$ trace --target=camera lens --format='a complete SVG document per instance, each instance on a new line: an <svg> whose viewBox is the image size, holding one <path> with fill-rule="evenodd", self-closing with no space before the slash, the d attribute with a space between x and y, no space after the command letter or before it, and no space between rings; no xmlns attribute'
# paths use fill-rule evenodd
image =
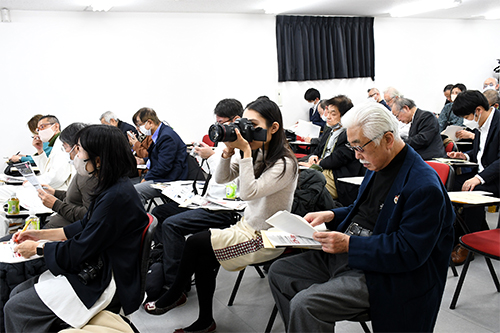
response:
<svg viewBox="0 0 500 333"><path fill-rule="evenodd" d="M223 126L219 124L213 124L215 125L211 125L208 132L208 135L211 141L215 143L215 142L219 142L223 141L224 133L225 132Z"/></svg>

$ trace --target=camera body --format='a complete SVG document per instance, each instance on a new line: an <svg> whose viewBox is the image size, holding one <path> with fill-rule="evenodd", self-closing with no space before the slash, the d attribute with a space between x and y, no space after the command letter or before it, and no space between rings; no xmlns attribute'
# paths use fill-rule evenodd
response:
<svg viewBox="0 0 500 333"><path fill-rule="evenodd" d="M222 142L231 142L236 141L237 137L235 130L237 127L244 139L249 142L256 141L266 141L267 137L267 130L260 127L255 128L252 122L246 118L240 118L229 124L215 124L210 126L208 133L210 140L215 143Z"/></svg>
<svg viewBox="0 0 500 333"><path fill-rule="evenodd" d="M85 285L86 285L97 277L101 271L103 267L103 262L101 258L100 258L95 262L91 263L85 262L82 266L81 270L78 274L78 278L81 283Z"/></svg>

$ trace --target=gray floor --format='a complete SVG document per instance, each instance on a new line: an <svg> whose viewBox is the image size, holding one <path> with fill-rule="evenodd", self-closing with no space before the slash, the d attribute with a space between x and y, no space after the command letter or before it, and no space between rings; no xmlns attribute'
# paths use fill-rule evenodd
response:
<svg viewBox="0 0 500 333"><path fill-rule="evenodd" d="M454 277L450 268L440 311L438 316L435 332L468 332L481 333L500 332L500 294L496 290L483 257L478 256L471 263L456 309L452 311L449 307L458 279ZM214 301L214 312L218 332L263 332L274 304L266 278L262 280L253 268L249 267L246 272L233 306L228 308L227 304L237 273L221 269L218 276L217 285ZM173 310L161 316L151 316L141 309L131 315L132 321L142 333L173 332L176 328L185 327L192 323L197 316L197 300L196 291L192 290L189 294L189 299L185 306ZM358 323L341 322L336 325L336 332L364 332ZM498 220L498 213L487 213L487 218L491 228L495 228ZM273 332L284 332L284 327L282 321L278 316L273 327ZM499 276L500 274L500 262L492 261ZM462 266L457 268L460 275Z"/></svg>

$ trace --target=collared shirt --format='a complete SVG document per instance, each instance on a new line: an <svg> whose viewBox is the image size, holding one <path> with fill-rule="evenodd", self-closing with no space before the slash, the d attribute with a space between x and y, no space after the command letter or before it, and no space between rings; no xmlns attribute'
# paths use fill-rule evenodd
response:
<svg viewBox="0 0 500 333"><path fill-rule="evenodd" d="M160 129L163 124L161 121L160 124L154 133L151 137L152 140L155 145L158 138L160 130ZM150 169L151 165L151 161L152 160L148 159L146 165L147 169Z"/></svg>
<svg viewBox="0 0 500 333"><path fill-rule="evenodd" d="M329 156L332 152L341 133L345 131L345 128L342 128L342 127L337 130L333 130L330 132L330 136L325 146L325 149L321 157L323 159Z"/></svg>
<svg viewBox="0 0 500 333"><path fill-rule="evenodd" d="M492 111L486 120L483 124L478 130L480 133L479 150L477 156L477 161L479 165L478 171L481 172L484 170L484 166L482 164L481 160L484 153L485 146L492 120L493 113Z"/></svg>

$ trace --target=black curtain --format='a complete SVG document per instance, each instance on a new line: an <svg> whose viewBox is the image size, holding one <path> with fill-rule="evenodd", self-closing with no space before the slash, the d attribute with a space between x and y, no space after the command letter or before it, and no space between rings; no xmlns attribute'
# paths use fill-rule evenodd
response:
<svg viewBox="0 0 500 333"><path fill-rule="evenodd" d="M373 17L331 17L309 16L289 16L277 15L276 20L276 29L279 77L279 82L288 81L322 80L326 79L368 77L373 79L375 75L374 66L374 52Z"/></svg>

